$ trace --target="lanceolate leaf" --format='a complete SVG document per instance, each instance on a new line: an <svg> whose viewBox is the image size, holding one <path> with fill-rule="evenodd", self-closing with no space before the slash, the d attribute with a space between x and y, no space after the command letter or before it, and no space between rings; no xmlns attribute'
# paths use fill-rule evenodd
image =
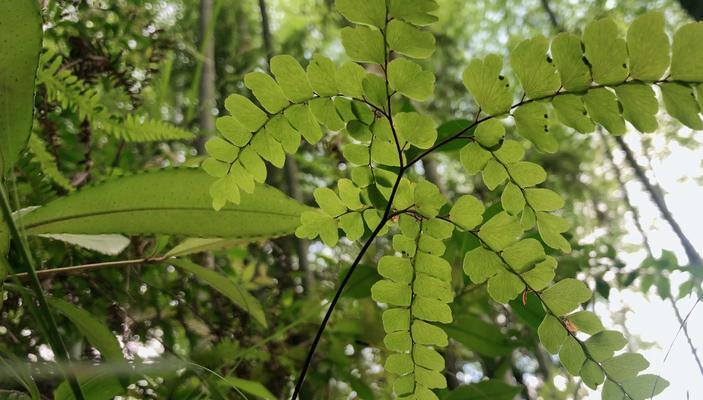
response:
<svg viewBox="0 0 703 400"><path fill-rule="evenodd" d="M275 237L292 233L299 224L300 214L307 208L273 188L261 185L251 194L242 193L240 205L229 205L218 212L212 209L208 189L214 179L198 169L163 169L109 180L81 190L51 202L23 216L20 220L28 234L66 233L77 234L180 234L189 236L235 238L246 239Z"/></svg>
<svg viewBox="0 0 703 400"><path fill-rule="evenodd" d="M68 302L58 298L47 298L48 304L66 316L76 327L81 334L84 335L90 344L99 350L102 356L106 361L113 362L124 362L124 357L119 344L114 334L100 321L94 316L88 312Z"/></svg>
<svg viewBox="0 0 703 400"><path fill-rule="evenodd" d="M0 5L0 26L4 35L0 43L0 120L0 177L10 170L17 160L22 149L26 146L31 131L34 100L34 82L41 49L42 33L42 22L38 1L24 1L20 2L2 1Z"/></svg>
<svg viewBox="0 0 703 400"><path fill-rule="evenodd" d="M178 259L174 260L170 260L169 263L179 268L191 273L214 289L226 296L235 304L243 310L250 314L255 320L265 327L267 326L265 314L258 300L250 294L244 289L240 287L227 277L215 271L204 268L186 259Z"/></svg>

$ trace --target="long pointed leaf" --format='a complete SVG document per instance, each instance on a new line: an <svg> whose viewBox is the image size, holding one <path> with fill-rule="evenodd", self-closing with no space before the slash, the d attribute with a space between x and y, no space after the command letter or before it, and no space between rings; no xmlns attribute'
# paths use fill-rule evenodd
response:
<svg viewBox="0 0 703 400"><path fill-rule="evenodd" d="M35 76L42 44L42 22L38 1L12 1L2 0L0 4L0 29L3 33L0 42L0 89L2 93L0 97L0 177L10 170L17 160L20 153L27 143L32 126L34 88Z"/></svg>
<svg viewBox="0 0 703 400"><path fill-rule="evenodd" d="M230 205L219 211L212 210L209 188L214 179L199 169L175 168L151 171L110 180L82 189L34 210L19 218L28 234L154 234L179 234L195 237L216 237L249 239L278 237L292 233L299 224L300 215L307 207L286 196L275 188L263 185L257 186L253 194L242 194L240 205Z"/></svg>
<svg viewBox="0 0 703 400"><path fill-rule="evenodd" d="M49 305L63 314L75 325L78 330L88 341L91 345L98 349L105 360L112 362L121 362L125 361L122 351L114 334L99 320L87 311L59 298L46 297Z"/></svg>
<svg viewBox="0 0 703 400"><path fill-rule="evenodd" d="M175 266L191 273L204 282L227 297L238 306L249 313L255 320L265 327L267 326L264 311L257 299L255 298L245 290L237 285L228 278L212 270L206 269L186 259L176 259L169 262Z"/></svg>

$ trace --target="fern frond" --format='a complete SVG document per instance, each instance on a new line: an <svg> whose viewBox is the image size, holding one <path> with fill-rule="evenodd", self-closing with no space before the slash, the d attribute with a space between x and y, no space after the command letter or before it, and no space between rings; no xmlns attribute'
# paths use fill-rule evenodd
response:
<svg viewBox="0 0 703 400"><path fill-rule="evenodd" d="M40 137L33 133L30 137L28 144L28 149L32 156L32 161L37 164L38 164L43 174L50 179L56 184L67 191L73 191L74 187L70 183L66 177L59 171L54 156L47 151L45 143Z"/></svg>
<svg viewBox="0 0 703 400"><path fill-rule="evenodd" d="M165 122L159 121L143 116L137 116L129 115L123 120L113 117L103 118L93 121L95 129L102 129L111 136L130 142L148 142L174 140L191 140L194 136L192 133Z"/></svg>
<svg viewBox="0 0 703 400"><path fill-rule="evenodd" d="M74 75L67 69L61 69L63 58L53 52L47 52L42 55L41 63L46 66L38 72L38 82L45 86L48 100L58 103L61 107L76 112L80 120L87 119L95 130L102 130L110 136L130 142L144 142L170 140L188 140L193 138L193 134L165 122L154 120L144 116L128 115L124 117L111 113L101 102L102 97L99 91L91 87Z"/></svg>
<svg viewBox="0 0 703 400"><path fill-rule="evenodd" d="M37 83L45 85L47 96L47 100L58 103L62 108L75 111L78 115L80 120L87 119L92 122L92 120L105 112L103 107L100 102L101 96L97 90L89 86L77 77L68 69L61 69L63 57L51 51L48 51L41 55L40 64L45 67L39 69L37 75Z"/></svg>

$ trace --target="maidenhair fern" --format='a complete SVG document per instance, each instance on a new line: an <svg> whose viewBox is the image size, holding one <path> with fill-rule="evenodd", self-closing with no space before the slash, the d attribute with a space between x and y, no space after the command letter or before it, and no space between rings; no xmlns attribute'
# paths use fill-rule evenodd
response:
<svg viewBox="0 0 703 400"><path fill-rule="evenodd" d="M394 385L394 392L400 396L412 394L419 396L431 396L431 389L445 388L447 384L442 372L445 364L443 357L436 351L435 347L446 347L448 343L447 335L435 323L452 323L452 312L447 303L453 302L454 294L451 284L452 270L448 262L441 257L446 249L442 241L451 237L453 229L452 224L437 218L425 220L422 216L406 214L399 217L400 233L393 236L393 247L400 255L381 257L378 266L378 273L385 278L373 285L371 295L374 300L389 306L383 313L383 324L386 335L383 341L390 352L385 364L386 371L398 375Z"/></svg>
<svg viewBox="0 0 703 400"><path fill-rule="evenodd" d="M342 42L351 61L338 66L325 56L314 55L306 70L290 55L271 58L271 76L260 71L247 74L243 80L260 105L241 95L231 95L224 104L231 115L219 118L216 125L222 135L206 143L210 157L202 167L218 179L211 188L214 208L221 208L228 202L239 203L240 191L253 192L255 182L266 181L266 161L281 168L287 154L295 154L302 138L314 145L328 132L337 132L350 177L339 181L336 189L320 188L313 194L321 209L304 212L296 235L336 245L340 227L350 241L364 239L363 253L377 236L396 231L392 243L395 254L381 257L377 270L384 278L372 287L372 298L385 306L383 321L389 353L384 366L394 377L394 392L401 398L438 399L431 389L444 388L443 359L436 349L448 343L441 325L451 322L452 267L443 257L445 240L456 230L471 237L476 246L465 254L463 270L476 285L487 281L487 292L496 302L507 303L521 295L538 297L546 313L537 333L546 350L558 356L565 369L594 389L603 384L603 399L646 399L662 391L668 383L654 375L638 374L649 365L643 357L632 353L617 354L627 342L621 333L604 329L596 315L579 307L591 298L591 290L579 280L565 279L552 284L558 259L546 254L544 246L569 253L571 244L563 235L570 226L557 212L565 203L559 194L538 186L546 180L546 171L539 165L523 160L523 142L506 138L505 122L514 122L516 132L541 152L556 153L559 144L550 129L558 122L585 134L600 125L616 136L626 131L626 121L642 133L657 130L658 90L668 113L692 129L703 129L700 114L703 92L703 23L686 24L675 33L671 47L662 14L651 11L633 22L624 38L612 19L600 19L588 25L581 36L563 32L550 41L540 36L521 42L510 53L510 65L516 81L503 74L503 58L495 54L471 61L462 76L463 83L479 107L473 123L439 140L434 118L399 106L402 97L422 102L433 96L435 75L410 59L426 59L432 55L435 41L431 33L422 27L435 21L435 0L337 0L338 11L356 26L342 29ZM413 178L413 166L436 149L454 140L461 140L460 160L468 174L480 174L488 190L502 188L500 206L487 208L470 194L454 200L452 207L434 184ZM359 257L343 282L342 287L358 263ZM298 395L304 372L293 396Z"/></svg>

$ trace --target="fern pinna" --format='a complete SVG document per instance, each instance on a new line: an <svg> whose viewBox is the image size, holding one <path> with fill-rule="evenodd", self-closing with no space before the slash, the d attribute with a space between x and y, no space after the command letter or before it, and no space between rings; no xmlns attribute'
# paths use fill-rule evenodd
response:
<svg viewBox="0 0 703 400"><path fill-rule="evenodd" d="M487 292L496 302L507 303L521 295L537 297L546 313L537 331L543 346L592 389L602 386L603 399L645 399L662 392L668 382L653 375L639 374L650 365L640 354L626 352L616 355L627 343L621 333L605 329L595 314L579 308L592 297L587 284L571 278L553 283L558 258L546 254L545 247L568 253L571 247L564 235L570 225L558 214L565 202L558 193L539 186L547 179L543 167L523 159L525 143L544 153L556 153L559 144L550 131L554 124L563 124L581 133L592 132L598 124L616 136L626 132L626 121L642 133L657 130L658 91L669 114L691 129L703 129L700 113L703 96L703 24L691 23L675 32L671 46L662 14L652 11L632 22L624 39L617 25L608 18L591 22L580 36L563 32L550 41L541 36L520 42L510 53L511 75L504 74L503 59L496 54L472 61L463 73L463 83L479 108L471 123L452 134L438 138L437 123L430 115L398 107L403 98L424 102L433 96L435 75L412 59L427 59L434 53L435 37L423 27L435 21L435 0L337 0L338 11L356 26L342 29L342 43L351 61L338 66L324 56L314 55L305 70L292 56L276 56L270 61L271 76L262 72L250 72L243 80L260 105L241 95L231 95L224 104L231 115L217 119L221 135L206 144L210 157L202 167L218 179L210 189L215 209L240 200L240 191L253 192L255 183L266 180L266 161L281 168L287 154L295 153L302 138L314 145L329 131L344 143L342 151L351 178L339 180L336 188L319 188L313 193L320 209L303 213L297 236L310 239L318 237L330 247L338 242L340 228L350 241L363 240L363 247L332 302L296 387L296 397L320 335L341 293L362 256L377 236L392 232L393 254L380 258L377 271L383 278L372 287L372 298L382 305L388 353L385 367L398 399L438 399L433 390L446 387L443 358L437 349L447 345L447 336L441 325L453 321L450 305L454 297L451 264L443 258L446 238L464 234L474 247L464 255L463 271L475 285L487 282ZM473 195L448 200L433 183L417 178L416 163L440 147L452 141L463 141L459 156L467 174L480 174L488 190L502 190L500 205L487 208ZM507 139L505 125L513 125L521 138Z"/></svg>

